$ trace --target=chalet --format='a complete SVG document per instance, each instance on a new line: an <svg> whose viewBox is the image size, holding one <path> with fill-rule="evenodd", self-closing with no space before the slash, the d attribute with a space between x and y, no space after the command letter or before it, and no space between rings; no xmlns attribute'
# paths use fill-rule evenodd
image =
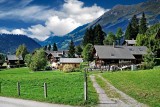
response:
<svg viewBox="0 0 160 107"><path fill-rule="evenodd" d="M147 48L144 46L118 46L112 45L114 46L108 46L102 45L104 46L99 45L95 45L94 47L95 49L95 53L96 51L95 56L96 66L109 65L111 64L119 66L124 65L138 64L142 62L142 57L145 53L146 55Z"/></svg>
<svg viewBox="0 0 160 107"><path fill-rule="evenodd" d="M24 61L22 57L22 56L17 57L16 55L7 55L6 58L7 65L13 66L17 66L19 64L20 65L24 65Z"/></svg>
<svg viewBox="0 0 160 107"><path fill-rule="evenodd" d="M82 58L60 58L60 63L62 66L62 67L67 64L72 65L75 67L80 67L80 63L83 62Z"/></svg>
<svg viewBox="0 0 160 107"><path fill-rule="evenodd" d="M54 62L59 62L60 58L65 57L66 56L66 52L68 51L45 51L47 58L51 63Z"/></svg>

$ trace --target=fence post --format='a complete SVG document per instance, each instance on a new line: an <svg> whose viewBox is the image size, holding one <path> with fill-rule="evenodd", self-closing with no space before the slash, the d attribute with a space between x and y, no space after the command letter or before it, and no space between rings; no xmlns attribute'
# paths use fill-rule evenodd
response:
<svg viewBox="0 0 160 107"><path fill-rule="evenodd" d="M17 82L17 91L19 97L20 95L20 82Z"/></svg>
<svg viewBox="0 0 160 107"><path fill-rule="evenodd" d="M2 83L0 81L0 94L1 92L1 88L2 86L1 85Z"/></svg>
<svg viewBox="0 0 160 107"><path fill-rule="evenodd" d="M87 104L88 96L88 90L87 77L87 72L85 68L84 77L84 99Z"/></svg>
<svg viewBox="0 0 160 107"><path fill-rule="evenodd" d="M44 97L47 98L47 83L44 83Z"/></svg>

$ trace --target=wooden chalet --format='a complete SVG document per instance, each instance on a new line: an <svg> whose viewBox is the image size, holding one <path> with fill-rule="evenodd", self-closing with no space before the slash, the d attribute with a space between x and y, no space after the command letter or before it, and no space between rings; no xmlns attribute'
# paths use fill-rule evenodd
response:
<svg viewBox="0 0 160 107"><path fill-rule="evenodd" d="M144 46L114 46L116 45L110 46L100 45L96 45L94 46L95 50L95 63L97 67L99 66L114 65L121 66L134 64L138 64L142 62L142 56L147 53L147 48Z"/></svg>
<svg viewBox="0 0 160 107"><path fill-rule="evenodd" d="M7 65L14 66L20 65L24 65L24 61L22 57L22 56L17 57L16 55L7 55L6 58Z"/></svg>

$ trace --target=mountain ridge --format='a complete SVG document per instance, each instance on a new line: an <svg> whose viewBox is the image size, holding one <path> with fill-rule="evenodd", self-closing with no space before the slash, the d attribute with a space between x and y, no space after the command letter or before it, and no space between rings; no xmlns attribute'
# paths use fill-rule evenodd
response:
<svg viewBox="0 0 160 107"><path fill-rule="evenodd" d="M39 45L36 41L29 37L24 35L7 34L0 34L0 53L2 53L7 54L8 52L12 54L16 52L16 48L17 49L19 45L25 44L29 52L33 52L36 48L40 48L41 47L40 44Z"/></svg>
<svg viewBox="0 0 160 107"><path fill-rule="evenodd" d="M123 5L119 4L115 6L111 9L98 18L92 22L88 24L78 27L69 33L59 38L62 38L57 40L55 39L59 37L51 37L44 41L46 45L52 42L53 41L57 44L60 49L67 49L69 42L72 38L73 41L74 39L75 45L79 45L82 42L84 34L87 28L93 27L97 24L100 24L102 27L103 31L107 34L108 32L112 32L115 33L118 27L121 27L123 31L125 31L129 22L133 15L137 15L138 18L140 18L143 12L146 14L147 22L148 20L148 25L152 25L156 23L160 22L160 0L148 0L148 1L132 5ZM52 40L53 38L55 40ZM64 36L64 40L63 38ZM48 40L50 41L47 41Z"/></svg>

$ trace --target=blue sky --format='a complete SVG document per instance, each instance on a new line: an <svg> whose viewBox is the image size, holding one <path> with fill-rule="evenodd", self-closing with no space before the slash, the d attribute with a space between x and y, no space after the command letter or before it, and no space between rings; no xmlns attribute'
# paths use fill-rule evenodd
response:
<svg viewBox="0 0 160 107"><path fill-rule="evenodd" d="M67 33L68 33L77 27L90 22L94 20L103 14L114 6L118 4L126 5L130 5L135 4L146 1L147 0L94 0L0 0L0 33L4 33L23 34L33 38L37 38L41 40L44 40L50 36L57 35L61 36Z"/></svg>

